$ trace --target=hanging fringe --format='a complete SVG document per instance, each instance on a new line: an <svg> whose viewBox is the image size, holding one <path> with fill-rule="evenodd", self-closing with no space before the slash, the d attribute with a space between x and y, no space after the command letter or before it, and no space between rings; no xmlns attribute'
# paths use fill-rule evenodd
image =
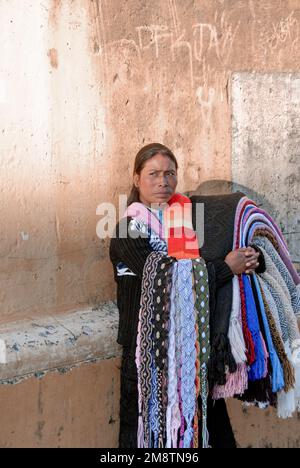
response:
<svg viewBox="0 0 300 468"><path fill-rule="evenodd" d="M237 364L244 363L247 361L245 343L243 335L242 326L237 318L233 318L230 323L229 332L228 336L230 343L233 356Z"/></svg>
<svg viewBox="0 0 300 468"><path fill-rule="evenodd" d="M295 374L295 389L294 387L295 393L294 395L295 399L295 409L298 411L300 411L300 364L296 358L295 360L295 351L294 349L292 356L292 361Z"/></svg>
<svg viewBox="0 0 300 468"><path fill-rule="evenodd" d="M202 434L203 445L201 446L205 449L206 449L210 448L209 443L209 433L207 427L203 429Z"/></svg>
<svg viewBox="0 0 300 468"><path fill-rule="evenodd" d="M208 377L207 368L206 364L202 364L201 369L201 388L202 410L202 447L205 448L209 448L209 435L207 425L207 411L208 389Z"/></svg>
<svg viewBox="0 0 300 468"><path fill-rule="evenodd" d="M278 401L277 416L280 418L284 419L293 417L294 412L296 411L295 396L295 392L294 390L290 390L289 392L282 391L278 392Z"/></svg>
<svg viewBox="0 0 300 468"><path fill-rule="evenodd" d="M139 415L138 422L138 427L137 440L138 448L145 448L144 445L144 437L143 422L142 415Z"/></svg>
<svg viewBox="0 0 300 468"><path fill-rule="evenodd" d="M296 410L300 412L300 367L297 366L295 369L295 402Z"/></svg>
<svg viewBox="0 0 300 468"><path fill-rule="evenodd" d="M272 406L276 406L277 402L277 394L272 393L272 389L270 375L269 375L264 379L252 382L250 380L248 383L248 388L243 395L236 395L239 400L248 402L256 405L259 403L265 403Z"/></svg>
<svg viewBox="0 0 300 468"><path fill-rule="evenodd" d="M241 395L247 390L248 386L248 373L247 366L245 363L237 364L237 371L231 374L227 374L227 381L225 385L221 386L217 385L213 387L212 397L214 400L226 398L231 398L237 395Z"/></svg>
<svg viewBox="0 0 300 468"><path fill-rule="evenodd" d="M295 390L294 386L288 390L290 391L282 391L278 393L278 402L277 413L278 417L284 419L292 417L295 411L296 411ZM284 342L284 348L285 352L289 360L290 360L292 356L290 347L289 342Z"/></svg>
<svg viewBox="0 0 300 468"><path fill-rule="evenodd" d="M178 428L172 428L171 434L172 440L172 448L177 448L178 436Z"/></svg>
<svg viewBox="0 0 300 468"><path fill-rule="evenodd" d="M267 358L264 352L263 345L263 343L260 331L259 331L254 334L253 335L253 340L255 344L255 350L256 358L253 364L251 365L250 370L248 376L249 380L254 381L263 379L264 377L267 364Z"/></svg>
<svg viewBox="0 0 300 468"><path fill-rule="evenodd" d="M208 373L211 388L216 384L221 385L226 385L226 369L228 369L229 373L233 373L237 370L237 366L232 354L231 349L230 343L228 337L222 333L218 333L214 338L211 348L211 354Z"/></svg>

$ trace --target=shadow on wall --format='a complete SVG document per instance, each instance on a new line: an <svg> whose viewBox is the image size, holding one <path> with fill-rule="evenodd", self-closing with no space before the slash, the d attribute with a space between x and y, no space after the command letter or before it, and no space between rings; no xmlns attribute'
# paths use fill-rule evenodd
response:
<svg viewBox="0 0 300 468"><path fill-rule="evenodd" d="M207 181L201 184L193 191L188 191L184 194L188 196L197 195L216 195L229 194L235 192L243 192L249 198L255 202L257 206L261 207L266 211L272 216L277 217L273 214L276 214L276 209L274 205L268 200L265 194L261 194L249 188L231 181L218 179L214 180Z"/></svg>

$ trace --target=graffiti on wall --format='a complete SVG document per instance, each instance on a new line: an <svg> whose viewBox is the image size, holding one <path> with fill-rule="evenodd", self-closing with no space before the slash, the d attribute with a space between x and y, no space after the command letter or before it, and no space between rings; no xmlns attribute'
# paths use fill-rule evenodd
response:
<svg viewBox="0 0 300 468"><path fill-rule="evenodd" d="M182 26L174 0L169 0L170 22L163 24L143 24L135 27L131 37L122 37L114 41L107 41L107 35L101 2L96 2L95 19L97 23L98 41L96 49L104 62L105 69L108 65L109 57L121 48L126 58L129 51L142 62L150 55L153 60L164 60L174 62L183 57L188 60L189 77L192 89L196 89L199 76L205 67L208 60L212 61L219 70L225 69L228 63L234 48L234 44L241 24L240 19L233 25L226 12L215 12L214 23L200 21L193 24L189 30Z"/></svg>

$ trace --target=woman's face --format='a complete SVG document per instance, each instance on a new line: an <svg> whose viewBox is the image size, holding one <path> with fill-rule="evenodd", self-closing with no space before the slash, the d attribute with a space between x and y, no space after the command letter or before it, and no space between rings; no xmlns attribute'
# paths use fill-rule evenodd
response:
<svg viewBox="0 0 300 468"><path fill-rule="evenodd" d="M167 203L170 200L176 189L177 183L177 173L175 163L167 156L157 154L147 161L139 176L138 174L134 174L134 185L138 188L139 192L140 201L146 205Z"/></svg>

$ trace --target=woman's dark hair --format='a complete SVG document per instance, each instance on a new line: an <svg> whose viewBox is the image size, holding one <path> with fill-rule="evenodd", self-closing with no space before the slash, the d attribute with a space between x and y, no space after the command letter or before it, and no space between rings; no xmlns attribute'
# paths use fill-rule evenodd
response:
<svg viewBox="0 0 300 468"><path fill-rule="evenodd" d="M140 174L146 163L149 160L156 155L159 154L170 158L171 161L173 161L176 167L176 171L178 168L178 163L173 153L170 149L163 145L159 143L154 143L144 146L137 154L135 160L133 174ZM131 205L134 202L140 202L139 196L139 192L136 186L133 184L130 194L128 198L127 206Z"/></svg>

